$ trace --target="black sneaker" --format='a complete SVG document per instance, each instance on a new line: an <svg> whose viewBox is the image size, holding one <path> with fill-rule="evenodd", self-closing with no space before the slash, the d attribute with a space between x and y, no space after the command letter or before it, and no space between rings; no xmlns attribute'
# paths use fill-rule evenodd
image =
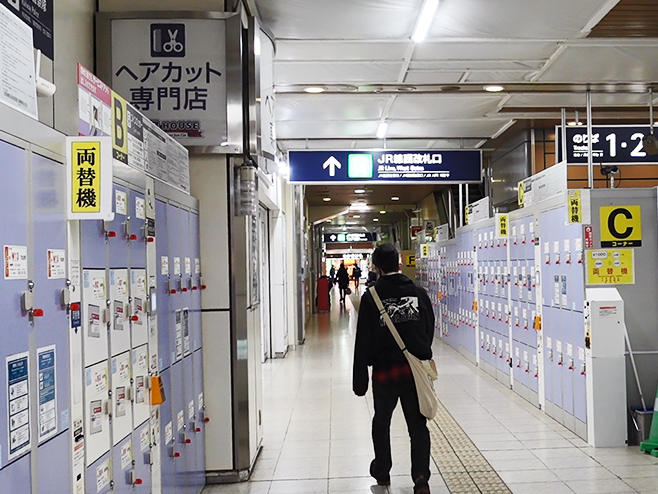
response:
<svg viewBox="0 0 658 494"><path fill-rule="evenodd" d="M369 470L370 474L376 481L378 486L388 486L391 484L390 479L390 474L381 475L376 472L375 464L375 460L372 460Z"/></svg>
<svg viewBox="0 0 658 494"><path fill-rule="evenodd" d="M421 476L415 480L414 490L414 494L430 494L430 490L428 482L425 478Z"/></svg>

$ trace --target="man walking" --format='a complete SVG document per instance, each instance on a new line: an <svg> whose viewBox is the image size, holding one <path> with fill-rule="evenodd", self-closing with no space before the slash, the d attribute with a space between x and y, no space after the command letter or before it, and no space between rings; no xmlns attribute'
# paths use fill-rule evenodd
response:
<svg viewBox="0 0 658 494"><path fill-rule="evenodd" d="M425 417L420 413L417 393L411 370L405 357L380 314L370 293L366 291L362 298L358 316L353 369L353 391L358 396L364 396L369 384L368 365L373 367L372 375L374 406L375 412L372 423L372 435L375 457L370 466L370 473L376 480L378 485L390 485L390 471L392 467L390 436L390 423L393 412L400 400L411 440L411 472L414 483L414 494L429 494L430 460L430 439ZM434 327L434 316L430 300L425 290L415 285L410 279L399 272L399 253L392 244L383 244L376 248L372 256L374 267L380 277L374 286L386 310L396 327L409 352L421 359L431 359Z"/></svg>

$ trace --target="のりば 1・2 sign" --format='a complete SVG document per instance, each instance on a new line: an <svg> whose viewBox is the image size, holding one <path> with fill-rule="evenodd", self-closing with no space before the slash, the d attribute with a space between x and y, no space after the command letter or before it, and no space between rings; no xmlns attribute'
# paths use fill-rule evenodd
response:
<svg viewBox="0 0 658 494"><path fill-rule="evenodd" d="M110 220L114 218L112 195L112 137L67 137L67 217L72 220L91 219Z"/></svg>

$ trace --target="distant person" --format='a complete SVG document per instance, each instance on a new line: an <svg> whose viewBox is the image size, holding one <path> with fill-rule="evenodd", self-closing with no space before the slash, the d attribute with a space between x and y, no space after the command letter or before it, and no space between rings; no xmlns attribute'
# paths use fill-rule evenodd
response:
<svg viewBox="0 0 658 494"><path fill-rule="evenodd" d="M430 494L428 481L430 477L430 437L425 418L420 412L417 392L411 369L405 356L393 337L378 309L370 292L366 291L362 297L358 315L353 366L353 391L358 396L365 396L369 382L368 366L372 366L372 388L374 403L374 416L372 420L372 435L375 457L370 466L370 474L380 486L390 485L390 473L392 466L390 435L390 425L393 412L400 400L411 441L411 471L414 484L414 494ZM400 265L399 254L393 244L383 244L375 249L371 259L380 278L375 285L377 293L409 352L420 359L431 359L435 317L430 300L424 289L399 272Z"/></svg>
<svg viewBox="0 0 658 494"><path fill-rule="evenodd" d="M349 275L343 263L341 263L340 267L337 272L336 276L338 284L340 295L340 302L345 302L346 291L348 287L349 283Z"/></svg>
<svg viewBox="0 0 658 494"><path fill-rule="evenodd" d="M352 274L355 284L355 288L357 288L358 290L360 280L362 273L362 272L358 265L356 265L353 269Z"/></svg>
<svg viewBox="0 0 658 494"><path fill-rule="evenodd" d="M374 267L369 271L367 279L367 285L368 287L373 286L376 282L378 278L378 275Z"/></svg>
<svg viewBox="0 0 658 494"><path fill-rule="evenodd" d="M334 268L333 263L330 270L329 276L333 283L334 280L335 282L335 277L336 273L335 266Z"/></svg>

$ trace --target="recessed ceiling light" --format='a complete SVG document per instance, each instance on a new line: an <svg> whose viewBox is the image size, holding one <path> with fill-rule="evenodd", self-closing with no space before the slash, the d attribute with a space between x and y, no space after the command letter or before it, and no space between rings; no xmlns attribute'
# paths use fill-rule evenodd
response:
<svg viewBox="0 0 658 494"><path fill-rule="evenodd" d="M353 191L357 194L364 194L366 192L365 189L357 189Z"/></svg>
<svg viewBox="0 0 658 494"><path fill-rule="evenodd" d="M357 219L361 217L360 215L353 215L353 218Z"/></svg>
<svg viewBox="0 0 658 494"><path fill-rule="evenodd" d="M575 126L582 125L582 122L573 120L575 121L571 121L566 125L571 126Z"/></svg>
<svg viewBox="0 0 658 494"><path fill-rule="evenodd" d="M227 147L229 143L226 141L223 142L222 143L221 141L220 146L225 147Z"/></svg>
<svg viewBox="0 0 658 494"><path fill-rule="evenodd" d="M494 92L492 93L504 91L504 86L498 85L487 85L489 86L484 86L484 90L488 92Z"/></svg>
<svg viewBox="0 0 658 494"><path fill-rule="evenodd" d="M380 210L380 214L386 214L386 211L384 210Z"/></svg>
<svg viewBox="0 0 658 494"><path fill-rule="evenodd" d="M344 223L347 225L355 225L358 223L355 221L348 221Z"/></svg>
<svg viewBox="0 0 658 494"><path fill-rule="evenodd" d="M400 198L397 196L393 196L395 197L391 197L391 200L394 201L398 201Z"/></svg>
<svg viewBox="0 0 658 494"><path fill-rule="evenodd" d="M380 220L377 218L373 218L374 223L375 222L378 222Z"/></svg>
<svg viewBox="0 0 658 494"><path fill-rule="evenodd" d="M332 221L333 220L329 219L325 221L328 223L332 223Z"/></svg>
<svg viewBox="0 0 658 494"><path fill-rule="evenodd" d="M330 197L327 197L323 198L323 201L326 202L330 202L331 200L331 198Z"/></svg>
<svg viewBox="0 0 658 494"><path fill-rule="evenodd" d="M314 86L311 86L304 88L304 91L311 94L317 94L322 93L327 90L326 89L325 87Z"/></svg>

